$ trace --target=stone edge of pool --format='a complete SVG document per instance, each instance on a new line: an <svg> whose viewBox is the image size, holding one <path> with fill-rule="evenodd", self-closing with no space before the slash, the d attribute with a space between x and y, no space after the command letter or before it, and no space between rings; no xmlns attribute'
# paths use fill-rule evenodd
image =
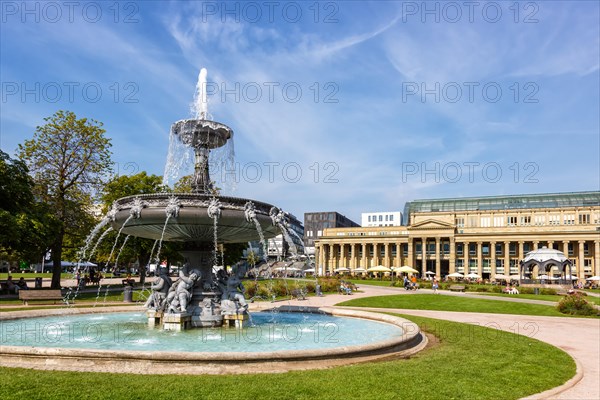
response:
<svg viewBox="0 0 600 400"><path fill-rule="evenodd" d="M273 308L281 312L294 312L315 313L371 320L390 324L400 327L404 332L402 336L369 344L322 349L263 352L196 352L108 350L49 348L25 346L0 346L0 366L53 370L147 374L216 374L275 373L296 370L321 369L342 365L366 362L389 357L408 357L425 348L427 344L427 337L420 332L417 324L405 319L385 314L332 307L279 306ZM78 308L8 312L0 314L0 322L12 319L95 313L122 312L144 312L143 307L126 307Z"/></svg>

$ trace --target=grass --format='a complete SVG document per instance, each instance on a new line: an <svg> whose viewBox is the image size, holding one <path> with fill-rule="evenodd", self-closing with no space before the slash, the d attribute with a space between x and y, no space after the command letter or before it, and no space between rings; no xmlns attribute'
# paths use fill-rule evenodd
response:
<svg viewBox="0 0 600 400"><path fill-rule="evenodd" d="M510 298L515 298L537 300L550 301L554 302L558 302L565 296L557 295L546 295L524 294L512 295L504 293L476 293L468 292L471 294L478 294L486 296L496 296ZM586 296L585 299L589 302L600 306L600 297Z"/></svg>
<svg viewBox="0 0 600 400"><path fill-rule="evenodd" d="M406 316L440 339L438 344L408 359L364 364L313 371L300 371L278 374L262 374L211 376L207 375L193 376L179 375L159 375L151 376L119 374L40 371L12 368L1 368L0 399L63 399L67 398L102 399L158 398L165 399L216 399L231 398L240 399L375 399L379 400L403 398L444 399L487 399L491 398L516 399L546 390L564 383L575 374L575 363L565 352L548 344L522 336L481 327L420 317Z"/></svg>
<svg viewBox="0 0 600 400"><path fill-rule="evenodd" d="M379 296L349 300L336 305L343 306L416 309L446 311L479 312L486 313L551 316L559 316L563 317L568 316L561 313L553 306L512 302L498 300L478 299L437 294L420 294L416 295L405 295Z"/></svg>
<svg viewBox="0 0 600 400"><path fill-rule="evenodd" d="M345 280L353 283L357 285L357 286L364 285L381 286L390 287L391 285L391 281L389 280L371 280L351 279L343 279Z"/></svg>

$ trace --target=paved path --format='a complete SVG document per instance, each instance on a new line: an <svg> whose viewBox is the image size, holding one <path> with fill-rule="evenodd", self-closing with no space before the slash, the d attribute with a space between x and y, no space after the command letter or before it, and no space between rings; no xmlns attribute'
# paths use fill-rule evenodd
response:
<svg viewBox="0 0 600 400"><path fill-rule="evenodd" d="M583 378L573 386L560 394L545 398L577 400L595 400L600 399L600 319L590 319L559 317L545 317L521 315L489 314L458 312L399 309L371 309L378 311L392 312L427 317L477 325L490 326L514 333L517 326L521 330L521 334L537 339L555 346L567 352L579 365L583 374ZM275 304L282 304L312 306L331 306L351 298L360 298L374 296L396 294L416 295L432 291L421 290L414 292L398 288L363 285L358 288L363 291L350 296L344 295L328 295L324 297L312 297L305 301L283 301ZM471 295L463 293L451 293L458 296L483 298L483 296ZM499 300L524 300L537 303L541 301L500 297ZM256 304L254 308L272 307L272 303ZM551 302L542 302L546 304L555 304ZM486 298L494 299L494 295Z"/></svg>

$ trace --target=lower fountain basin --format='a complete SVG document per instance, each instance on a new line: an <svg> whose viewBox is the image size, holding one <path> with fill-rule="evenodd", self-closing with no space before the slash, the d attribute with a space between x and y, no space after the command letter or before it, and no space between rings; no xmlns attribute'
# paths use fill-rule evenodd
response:
<svg viewBox="0 0 600 400"><path fill-rule="evenodd" d="M208 214L207 210L212 196L200 194L157 193L122 198L116 201L117 211L111 224L114 230L122 229L123 234L156 240L161 238L164 229L164 241L203 242L214 242L214 221ZM255 223L246 221L244 210L245 205L249 200L254 203L256 216L266 239L276 236L279 232L272 224L269 212L273 205L247 199L223 196L217 197L221 203L221 215L218 219L218 243L236 243L260 240ZM165 228L167 216L165 211L171 198L177 198L180 205L178 214L170 218ZM137 198L143 205L138 218L129 218Z"/></svg>
<svg viewBox="0 0 600 400"><path fill-rule="evenodd" d="M211 329L180 332L166 332L143 327L145 320L143 312L131 313L131 306L124 309L130 313L93 313L78 309L33 311L27 313L35 316L53 314L71 314L60 319L55 318L14 319L22 314L2 315L0 343L0 365L31 368L106 372L151 373L235 373L278 372L299 369L321 368L376 359L393 354L404 356L412 354L424 347L426 340L420 333L417 325L407 320L387 315L328 307L289 307L278 307L274 312L254 313L254 325L243 330ZM21 333L27 326L29 340L20 341ZM62 328L66 321L72 328Z"/></svg>

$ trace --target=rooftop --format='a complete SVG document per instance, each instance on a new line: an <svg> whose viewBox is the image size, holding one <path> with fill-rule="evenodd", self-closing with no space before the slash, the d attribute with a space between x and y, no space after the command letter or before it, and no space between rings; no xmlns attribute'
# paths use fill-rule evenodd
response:
<svg viewBox="0 0 600 400"><path fill-rule="evenodd" d="M457 198L427 199L414 200L406 203L404 211L405 218L415 212L444 212L487 210L514 209L545 208L600 206L600 191L589 191L587 192L571 192L559 193L512 195L471 197Z"/></svg>

